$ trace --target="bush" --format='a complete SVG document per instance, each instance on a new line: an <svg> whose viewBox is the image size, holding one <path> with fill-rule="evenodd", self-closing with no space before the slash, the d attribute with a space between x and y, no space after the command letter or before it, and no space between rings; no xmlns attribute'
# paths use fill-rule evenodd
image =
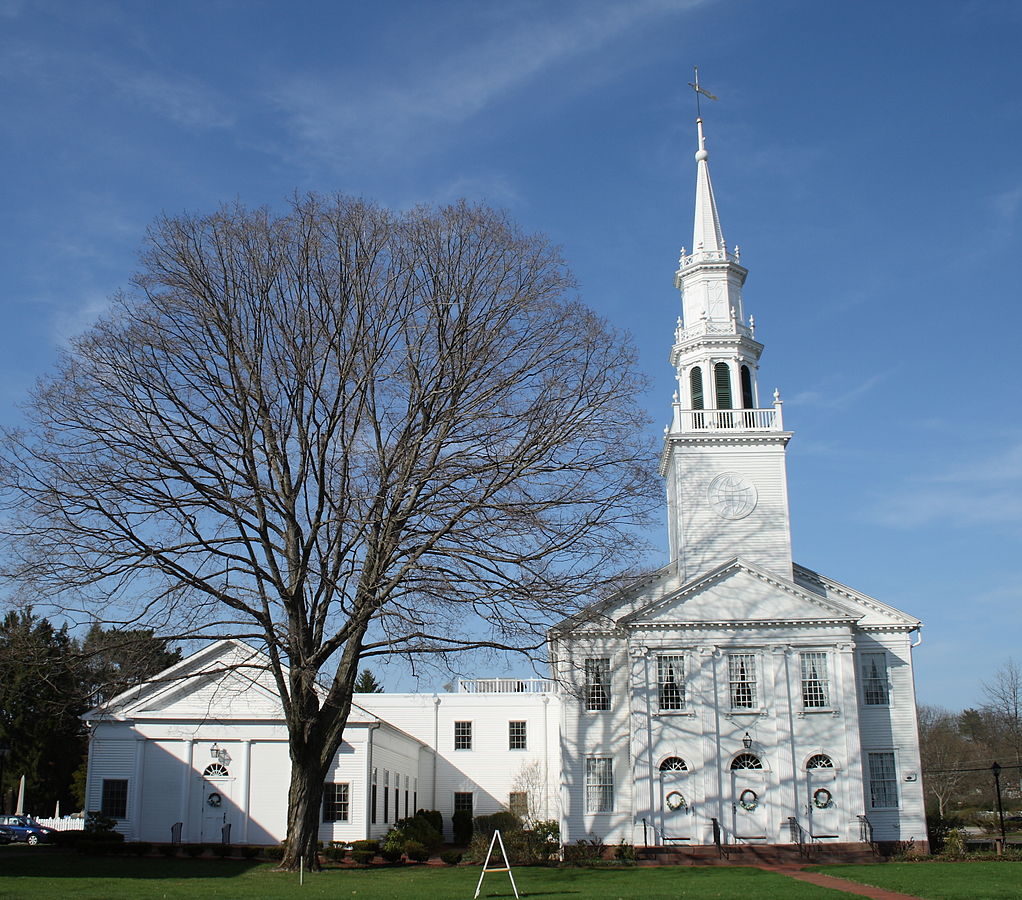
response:
<svg viewBox="0 0 1022 900"><path fill-rule="evenodd" d="M440 859L446 864L452 866L456 866L461 862L463 854L457 851L445 851L440 854Z"/></svg>
<svg viewBox="0 0 1022 900"><path fill-rule="evenodd" d="M127 842L123 844L123 849L126 854L133 854L140 857L147 855L152 851L152 844L149 842L139 841L137 842Z"/></svg>
<svg viewBox="0 0 1022 900"><path fill-rule="evenodd" d="M435 828L431 817L418 814L414 816L396 821L384 843L399 843L402 847L409 841L414 841L421 844L431 851L440 847L443 842L442 831Z"/></svg>
<svg viewBox="0 0 1022 900"><path fill-rule="evenodd" d="M387 863L395 863L400 862L404 851L398 847L385 845L380 851L380 854Z"/></svg>
<svg viewBox="0 0 1022 900"><path fill-rule="evenodd" d="M189 844L183 844L182 847L186 855L193 858L196 858L200 856L204 853L206 848L204 844L198 843L191 843Z"/></svg>
<svg viewBox="0 0 1022 900"><path fill-rule="evenodd" d="M606 847L602 839L595 837L590 840L580 839L573 845L565 845L564 850L564 860L567 864L582 866L593 865L603 860Z"/></svg>
<svg viewBox="0 0 1022 900"><path fill-rule="evenodd" d="M352 843L352 850L359 851L370 851L374 854L378 852L380 848L380 841L376 840L357 840Z"/></svg>
<svg viewBox="0 0 1022 900"><path fill-rule="evenodd" d="M61 831L55 832L52 836L53 842L56 846L68 849L74 849L81 839L88 839L95 836L81 830L75 830L71 831Z"/></svg>
<svg viewBox="0 0 1022 900"><path fill-rule="evenodd" d="M84 830L89 833L112 832L116 825L116 820L96 810L87 811Z"/></svg>
<svg viewBox="0 0 1022 900"><path fill-rule="evenodd" d="M263 848L263 853L267 859L276 861L282 859L286 851L286 847L283 843L278 845L270 846Z"/></svg>
<svg viewBox="0 0 1022 900"><path fill-rule="evenodd" d="M227 858L233 854L234 848L230 845L221 843L212 845L210 849L211 849L214 855L220 858Z"/></svg>
<svg viewBox="0 0 1022 900"><path fill-rule="evenodd" d="M559 824L557 820L539 820L534 822L529 830L538 842L542 844L552 845L551 852L559 849L560 845L560 837Z"/></svg>
<svg viewBox="0 0 1022 900"><path fill-rule="evenodd" d="M437 810L432 810L418 809L415 814L415 818L424 818L438 833L443 834L443 817L441 812Z"/></svg>
<svg viewBox="0 0 1022 900"><path fill-rule="evenodd" d="M246 845L240 848L240 851L244 859L252 859L259 855L261 848L257 846Z"/></svg>
<svg viewBox="0 0 1022 900"><path fill-rule="evenodd" d="M454 844L467 844L471 839L473 831L471 814L467 811L457 811L452 814L453 837Z"/></svg>
<svg viewBox="0 0 1022 900"><path fill-rule="evenodd" d="M410 861L419 862L426 862L430 857L430 852L422 843L412 840L405 844L404 852Z"/></svg>
<svg viewBox="0 0 1022 900"><path fill-rule="evenodd" d="M331 846L321 851L321 855L325 858L333 862L341 862L345 859L347 851L344 847Z"/></svg>
<svg viewBox="0 0 1022 900"><path fill-rule="evenodd" d="M179 845L175 844L161 844L158 848L160 853L166 857L176 857L177 855Z"/></svg>
<svg viewBox="0 0 1022 900"><path fill-rule="evenodd" d="M522 823L519 817L508 811L501 811L493 814L475 817L473 824L475 833L482 834L489 839L497 829L503 834L515 830L522 830Z"/></svg>
<svg viewBox="0 0 1022 900"><path fill-rule="evenodd" d="M621 841L615 848L614 856L617 861L625 863L634 863L636 860L636 853L633 845Z"/></svg>
<svg viewBox="0 0 1022 900"><path fill-rule="evenodd" d="M356 850L350 851L349 855L353 862L360 865L367 865L371 864L375 856L375 851L365 850Z"/></svg>

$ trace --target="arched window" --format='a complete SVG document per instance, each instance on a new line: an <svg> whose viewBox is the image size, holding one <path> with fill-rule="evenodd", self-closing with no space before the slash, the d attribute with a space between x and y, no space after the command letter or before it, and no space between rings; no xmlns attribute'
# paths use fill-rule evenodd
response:
<svg viewBox="0 0 1022 900"><path fill-rule="evenodd" d="M661 772L673 771L689 771L684 760L678 757L669 757L661 762L660 767L659 766Z"/></svg>
<svg viewBox="0 0 1022 900"><path fill-rule="evenodd" d="M714 365L714 382L716 402L716 409L733 409L732 398L730 369L728 363L720 362Z"/></svg>
<svg viewBox="0 0 1022 900"><path fill-rule="evenodd" d="M696 366L690 370L689 378L690 382L691 408L698 410L704 409L704 398L702 370L700 366Z"/></svg>
<svg viewBox="0 0 1022 900"><path fill-rule="evenodd" d="M763 766L759 757L750 753L742 753L735 757L730 766L731 770L745 770L749 769L762 770Z"/></svg>
<svg viewBox="0 0 1022 900"><path fill-rule="evenodd" d="M213 763L206 767L203 773L204 776L222 777L230 775L228 769L223 765L219 763Z"/></svg>
<svg viewBox="0 0 1022 900"><path fill-rule="evenodd" d="M751 374L749 367L746 365L742 365L741 370L742 402L743 409L754 409L754 403Z"/></svg>
<svg viewBox="0 0 1022 900"><path fill-rule="evenodd" d="M806 766L807 770L828 768L829 769L835 768L832 760L827 754L816 754L807 759Z"/></svg>

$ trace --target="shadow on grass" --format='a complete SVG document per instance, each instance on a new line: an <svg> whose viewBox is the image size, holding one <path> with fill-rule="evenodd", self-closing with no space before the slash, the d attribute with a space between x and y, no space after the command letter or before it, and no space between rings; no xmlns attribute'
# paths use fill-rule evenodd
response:
<svg viewBox="0 0 1022 900"><path fill-rule="evenodd" d="M273 866L264 860L244 860L215 858L108 856L90 856L50 847L16 848L0 846L0 872L5 877L89 878L158 879L221 878L236 878L260 866Z"/></svg>

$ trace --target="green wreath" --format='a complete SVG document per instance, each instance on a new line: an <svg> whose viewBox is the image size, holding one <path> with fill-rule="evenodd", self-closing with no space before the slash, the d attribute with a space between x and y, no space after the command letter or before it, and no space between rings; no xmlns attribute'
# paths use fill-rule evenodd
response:
<svg viewBox="0 0 1022 900"><path fill-rule="evenodd" d="M745 789L741 793L737 804L746 811L751 811L756 809L758 805L758 795L753 789Z"/></svg>
<svg viewBox="0 0 1022 900"><path fill-rule="evenodd" d="M220 794L216 792L213 792L208 795L206 803L213 808L219 808L222 802L222 798Z"/></svg>
<svg viewBox="0 0 1022 900"><path fill-rule="evenodd" d="M832 794L827 788L818 788L813 795L813 803L816 808L823 809L830 807L832 804Z"/></svg>

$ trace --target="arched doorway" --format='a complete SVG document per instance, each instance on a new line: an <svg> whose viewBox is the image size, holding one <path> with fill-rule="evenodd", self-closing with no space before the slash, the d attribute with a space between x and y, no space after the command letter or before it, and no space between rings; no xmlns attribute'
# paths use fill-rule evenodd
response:
<svg viewBox="0 0 1022 900"><path fill-rule="evenodd" d="M807 759L805 764L807 808L810 834L815 839L838 839L840 835L840 810L838 805L837 770L831 757L824 753L815 753Z"/></svg>
<svg viewBox="0 0 1022 900"><path fill-rule="evenodd" d="M685 760L676 756L665 758L660 764L659 770L661 813L661 835L664 843L687 841L691 840L692 823L691 798L687 778L689 770Z"/></svg>
<svg viewBox="0 0 1022 900"><path fill-rule="evenodd" d="M732 759L730 766L732 798L732 830L735 837L748 841L766 841L768 833L768 817L765 793L767 773L760 757L750 751L739 754Z"/></svg>

